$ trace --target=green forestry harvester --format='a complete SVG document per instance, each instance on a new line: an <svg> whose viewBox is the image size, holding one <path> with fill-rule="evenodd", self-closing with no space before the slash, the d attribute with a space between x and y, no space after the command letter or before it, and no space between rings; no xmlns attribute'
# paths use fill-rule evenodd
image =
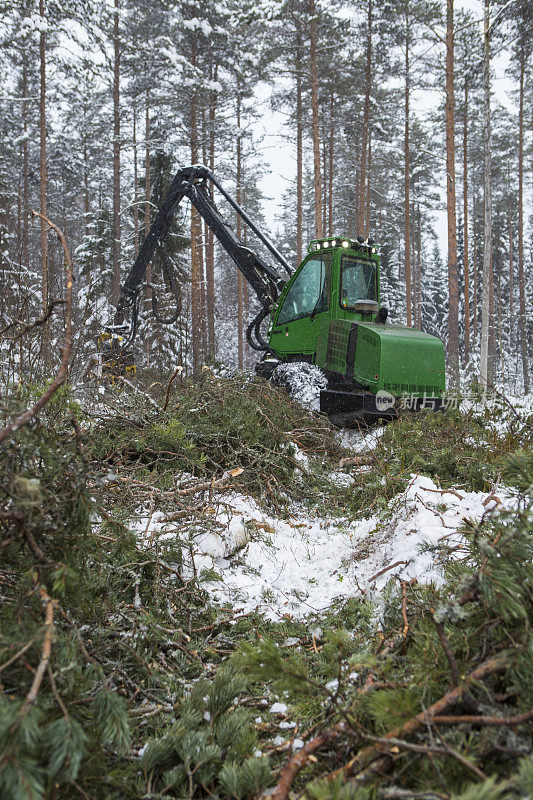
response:
<svg viewBox="0 0 533 800"><path fill-rule="evenodd" d="M311 241L306 257L295 271L205 166L190 166L177 173L123 286L113 325L108 327L102 338L102 360L105 371L133 369L131 346L137 330L140 289L156 249L163 244L182 198L188 198L254 290L261 305L259 312L247 328L247 339L251 347L262 354L256 366L256 373L270 379L281 363L292 362L315 365L323 372L325 385L320 394L320 410L341 422L368 416L393 416L400 403L411 409L440 407L445 387L444 349L441 340L415 329L387 323L388 311L380 305L380 277L378 249L370 238L327 237ZM287 274L287 278L241 241L221 215L213 200L209 184L216 188L257 236ZM166 284L176 295L177 309L168 322L175 321L180 311L179 283L173 278L171 260L164 254L163 262ZM154 313L159 318L155 302Z"/></svg>

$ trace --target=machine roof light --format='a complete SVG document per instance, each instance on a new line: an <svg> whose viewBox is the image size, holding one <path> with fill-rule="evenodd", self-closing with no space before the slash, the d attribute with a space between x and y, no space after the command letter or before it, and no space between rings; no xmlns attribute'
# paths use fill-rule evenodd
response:
<svg viewBox="0 0 533 800"><path fill-rule="evenodd" d="M329 246L329 242L328 241L324 241L323 246L325 248L327 248Z"/></svg>
<svg viewBox="0 0 533 800"><path fill-rule="evenodd" d="M320 250L321 248L321 247L320 243L316 243L316 250Z"/></svg>
<svg viewBox="0 0 533 800"><path fill-rule="evenodd" d="M343 241L342 243L342 247L344 248L348 248L350 244L349 241Z"/></svg>

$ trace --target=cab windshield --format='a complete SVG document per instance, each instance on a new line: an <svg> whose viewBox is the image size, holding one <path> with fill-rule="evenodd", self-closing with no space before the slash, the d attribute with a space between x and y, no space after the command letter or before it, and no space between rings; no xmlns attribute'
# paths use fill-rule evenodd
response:
<svg viewBox="0 0 533 800"><path fill-rule="evenodd" d="M342 308L353 308L358 300L365 299L369 299L377 301L377 272L376 267L373 261L360 259L350 256L343 256L341 263L341 297L340 302Z"/></svg>
<svg viewBox="0 0 533 800"><path fill-rule="evenodd" d="M277 317L276 324L283 324L307 316L312 316L328 309L329 305L329 297L332 254L326 254L310 258L296 276L290 287Z"/></svg>

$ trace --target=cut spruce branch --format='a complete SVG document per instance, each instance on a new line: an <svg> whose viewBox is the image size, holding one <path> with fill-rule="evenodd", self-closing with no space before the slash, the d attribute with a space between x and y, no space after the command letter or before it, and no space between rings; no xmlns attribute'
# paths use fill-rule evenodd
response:
<svg viewBox="0 0 533 800"><path fill-rule="evenodd" d="M74 279L73 274L73 265L68 246L64 235L57 225L41 214L32 210L32 214L39 217L55 231L63 248L67 273L65 306L66 310L65 333L60 366L54 379L34 405L25 411L0 431L0 443L12 436L21 428L30 422L64 383L66 379L72 347L73 286Z"/></svg>

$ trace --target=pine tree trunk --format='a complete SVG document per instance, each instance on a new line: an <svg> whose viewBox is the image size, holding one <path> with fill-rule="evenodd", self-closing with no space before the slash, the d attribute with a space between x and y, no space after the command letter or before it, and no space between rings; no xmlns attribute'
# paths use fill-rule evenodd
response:
<svg viewBox="0 0 533 800"><path fill-rule="evenodd" d="M410 86L410 65L409 61L410 49L410 33L409 2L406 0L405 12L406 16L405 57L405 99L404 140L404 270L406 293L406 321L409 328L412 324L411 293L411 240L410 229L411 225L410 216L410 122L409 118Z"/></svg>
<svg viewBox="0 0 533 800"><path fill-rule="evenodd" d="M46 146L47 142L46 121L46 34L43 30L39 36L40 82L40 99L39 103L40 115L39 121L40 141L40 214L47 216L47 161ZM45 311L47 307L49 294L48 255L47 226L45 221L41 218L40 225L41 265L41 290L42 310ZM43 361L46 369L48 360L49 340L49 327L47 323L43 329L42 352ZM39 0L39 10L42 21L45 17L44 0Z"/></svg>
<svg viewBox="0 0 533 800"><path fill-rule="evenodd" d="M121 217L120 213L121 205L121 177L120 172L121 146L120 137L121 133L120 124L120 69L121 47L119 32L119 0L114 0L113 42L114 50L113 75L113 251L113 298L115 305L118 301L120 292L121 274Z"/></svg>
<svg viewBox="0 0 533 800"><path fill-rule="evenodd" d="M238 348L238 369L242 371L244 367L244 332L243 295L243 277L241 271L237 269L237 294ZM242 207L242 152L241 131L240 127L241 121L241 98L240 87L237 91L237 126L236 179L237 183L236 192L236 196L237 204ZM236 215L236 229L237 237L241 240L241 219L239 214Z"/></svg>
<svg viewBox="0 0 533 800"><path fill-rule="evenodd" d="M87 141L84 142L83 151L84 165L83 170L84 192L84 235L88 237L89 229L90 199L89 175Z"/></svg>
<svg viewBox="0 0 533 800"><path fill-rule="evenodd" d="M328 204L327 189L329 185L329 181L327 171L327 138L325 133L324 133L322 145L322 163L323 187L322 220L322 230L326 236L327 224L327 206Z"/></svg>
<svg viewBox="0 0 533 800"><path fill-rule="evenodd" d="M299 265L303 258L303 131L302 98L302 83L301 74L298 70L296 77L296 115L297 137L297 174L296 223L297 245L297 264ZM299 53L301 46L300 34L298 32L297 45Z"/></svg>
<svg viewBox="0 0 533 800"><path fill-rule="evenodd" d="M191 203L191 318L192 328L191 332L192 346L192 355L193 377L198 378L200 374L202 365L201 332L201 285L200 260L198 256L199 236L199 215ZM190 105L190 142L191 164L196 164L198 160L197 104L197 95L193 89ZM196 57L195 49L193 45L191 61L194 68Z"/></svg>
<svg viewBox="0 0 533 800"><path fill-rule="evenodd" d="M458 316L458 276L457 253L456 201L455 178L455 118L454 95L454 17L453 0L447 0L446 66L446 156L447 180L448 257L449 314L448 319L448 359L450 382L453 387L459 387L459 339Z"/></svg>
<svg viewBox="0 0 533 800"><path fill-rule="evenodd" d="M199 251L200 295L201 313L200 312L201 326L201 346L204 363L207 352L207 310L206 287L205 255L206 241L205 231L206 226L203 219L199 216L198 225L200 242ZM205 103L201 102L201 127L202 149L202 163L206 164L206 153L207 137L206 124Z"/></svg>
<svg viewBox="0 0 533 800"><path fill-rule="evenodd" d="M333 237L333 180L334 158L334 99L332 93L330 105L330 118L329 141L329 157L328 180L328 235Z"/></svg>
<svg viewBox="0 0 533 800"><path fill-rule="evenodd" d="M151 193L150 178L150 112L149 91L146 89L145 127L145 178L144 183L145 205L144 228L145 236L148 235L150 228L150 197ZM147 275L147 283L149 282L148 273Z"/></svg>
<svg viewBox="0 0 533 800"><path fill-rule="evenodd" d="M370 186L371 180L372 158L372 139L371 130L369 127L368 140L368 159L367 168L366 191L365 229L365 234L368 239L370 233Z"/></svg>
<svg viewBox="0 0 533 800"><path fill-rule="evenodd" d="M468 79L465 77L464 98L463 148L463 206L464 228L463 244L464 282L464 303L465 325L464 335L465 337L464 346L465 362L469 362L470 348L470 300L469 255L468 214L468 136L467 132L468 128Z"/></svg>
<svg viewBox="0 0 533 800"><path fill-rule="evenodd" d="M490 110L490 31L489 26L490 0L484 0L484 48L483 71L483 133L484 155L484 226L483 267L482 290L480 372L480 383L486 389L489 383L489 342L490 320L491 269L492 233L492 200L491 177L491 133Z"/></svg>
<svg viewBox="0 0 533 800"><path fill-rule="evenodd" d="M421 313L422 283L421 268L422 230L420 206L418 204L417 223L417 250L416 273L416 306L415 310L416 318L416 327L420 330L422 326Z"/></svg>
<svg viewBox="0 0 533 800"><path fill-rule="evenodd" d="M137 139L137 110L136 105L134 105L133 112L133 145L134 167L134 207L133 211L134 225L134 257L137 257L139 249L139 218L138 195L138 162Z"/></svg>
<svg viewBox="0 0 533 800"><path fill-rule="evenodd" d="M472 196L473 244L472 252L473 256L473 327L474 341L477 341L478 329L478 281L477 258L477 234L476 211L476 191L474 186Z"/></svg>
<svg viewBox="0 0 533 800"><path fill-rule="evenodd" d="M146 90L145 113L145 164L144 187L145 203L144 226L145 237L147 236L150 229L150 222L151 218L150 209L151 183L150 179L151 165L150 137L151 133L150 128L150 102L149 89ZM148 264L146 273L144 304L148 315L150 302L152 271L151 264ZM152 316L147 316L150 321L147 327L145 341L147 362L149 364L152 347L152 328L154 321Z"/></svg>
<svg viewBox="0 0 533 800"><path fill-rule="evenodd" d="M314 162L314 188L315 210L315 237L319 238L323 237L322 217L322 189L319 126L318 87L317 56L316 11L315 4L315 0L309 0L310 44L311 101L312 119L312 131Z"/></svg>
<svg viewBox="0 0 533 800"><path fill-rule="evenodd" d="M363 114L363 132L361 156L359 202L358 209L357 229L359 233L363 234L365 230L366 190L366 176L367 152L369 133L371 81L372 53L372 0L368 0L367 17L366 63L365 70L365 94Z"/></svg>
<svg viewBox="0 0 533 800"><path fill-rule="evenodd" d="M524 272L524 255L523 232L524 225L523 192L524 130L523 114L524 96L525 52L523 41L520 48L519 115L519 139L518 170L518 264L519 299L519 329L525 394L529 392L529 369L526 324L526 306Z"/></svg>
<svg viewBox="0 0 533 800"><path fill-rule="evenodd" d="M27 102L23 99L22 108L22 114L23 140L22 144L23 166L23 172L22 189L23 193L22 202L22 263L25 268L29 268L29 160L29 156L27 136L27 123L28 117L27 106ZM23 58L22 81L22 94L23 98L27 98L27 74L26 51L24 48L22 58Z"/></svg>
<svg viewBox="0 0 533 800"><path fill-rule="evenodd" d="M508 228L509 250L509 306L510 326L510 330L511 342L512 340L512 334L511 336L514 307L514 247L512 221L511 207L509 202L508 205ZM511 178L509 173L508 175L508 181L510 187L511 185Z"/></svg>
<svg viewBox="0 0 533 800"><path fill-rule="evenodd" d="M207 320L208 356L212 362L215 357L216 344L215 335L215 299L214 276L214 234L208 226L206 232L206 298ZM217 97L216 93L213 89L210 93L209 118L209 168L213 173L215 166L215 122ZM217 80L218 70L218 65L215 64L212 77L215 82Z"/></svg>

